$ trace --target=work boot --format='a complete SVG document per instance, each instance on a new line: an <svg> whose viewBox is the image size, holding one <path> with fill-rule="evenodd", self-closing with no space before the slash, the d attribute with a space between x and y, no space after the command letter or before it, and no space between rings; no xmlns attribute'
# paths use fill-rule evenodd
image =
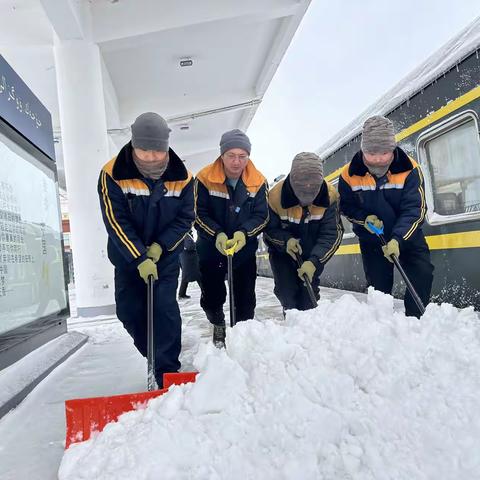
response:
<svg viewBox="0 0 480 480"><path fill-rule="evenodd" d="M225 348L225 315L222 309L214 311L207 311L205 312L208 319L214 326L213 335L213 341L214 345L218 348Z"/></svg>
<svg viewBox="0 0 480 480"><path fill-rule="evenodd" d="M213 342L216 348L225 348L226 326L224 325L214 325L213 336Z"/></svg>

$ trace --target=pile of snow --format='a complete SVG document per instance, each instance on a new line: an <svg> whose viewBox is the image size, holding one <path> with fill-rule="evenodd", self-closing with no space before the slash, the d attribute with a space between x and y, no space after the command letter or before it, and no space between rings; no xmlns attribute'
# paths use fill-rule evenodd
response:
<svg viewBox="0 0 480 480"><path fill-rule="evenodd" d="M349 294L334 302L322 301L314 312L290 312L286 321L246 322L228 332L227 351L202 344L194 361L200 373L195 384L172 387L167 394L152 401L145 410L128 413L91 440L73 446L65 453L59 472L60 480L87 479L230 479L336 479L468 480L480 478L480 417L479 413L480 383L480 321L473 309L458 310L449 305L430 305L421 321L393 311L393 299L389 296L370 290L367 303L361 303Z"/></svg>

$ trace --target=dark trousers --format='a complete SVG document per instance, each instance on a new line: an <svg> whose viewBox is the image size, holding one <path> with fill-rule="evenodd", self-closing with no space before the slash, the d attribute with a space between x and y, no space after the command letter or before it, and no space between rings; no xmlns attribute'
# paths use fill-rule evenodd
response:
<svg viewBox="0 0 480 480"><path fill-rule="evenodd" d="M163 384L163 372L177 372L180 367L179 356L181 349L181 318L176 296L179 271L178 258L167 259L158 266L159 279L154 283L154 333L155 355L155 377L160 389ZM143 356L147 358L147 286L136 270L132 271L127 271L115 269L115 295L117 316L133 339L136 347Z"/></svg>
<svg viewBox="0 0 480 480"><path fill-rule="evenodd" d="M406 242L400 249L399 261L405 272L425 307L429 302L433 278L433 272L434 268L430 260L430 252L423 235L414 240ZM360 246L365 274L368 285L372 286L376 289L385 293L391 294L393 286L394 274L394 265L384 257L380 242L377 243L360 241ZM405 309L406 316L416 316L418 319L421 315L410 293L407 288L404 299Z"/></svg>
<svg viewBox="0 0 480 480"><path fill-rule="evenodd" d="M223 324L222 316L217 313L222 312L226 297L227 292L225 282L227 271L227 258L226 258L219 260L210 260L204 261L200 260L201 288L202 293L200 303L211 323L216 324ZM250 255L239 265L234 264L233 271L233 288L236 310L236 322L243 321L253 318L256 304L255 288L256 278L256 259L255 255Z"/></svg>
<svg viewBox="0 0 480 480"><path fill-rule="evenodd" d="M187 293L187 289L190 282L188 281L182 276L178 292L178 296L181 297L185 296ZM197 282L200 287L201 282L199 281L197 281Z"/></svg>
<svg viewBox="0 0 480 480"><path fill-rule="evenodd" d="M179 288L178 295L179 297L183 297L186 296L188 286L189 282L187 281L182 277Z"/></svg>
<svg viewBox="0 0 480 480"><path fill-rule="evenodd" d="M298 268L296 262L287 254L271 252L269 256L274 279L274 292L276 296L285 310L291 309L308 310L317 307L313 305L303 281L299 277L297 271ZM323 270L323 266L320 266L316 271L313 277L312 287L318 301L320 297L319 290L320 280L320 276Z"/></svg>

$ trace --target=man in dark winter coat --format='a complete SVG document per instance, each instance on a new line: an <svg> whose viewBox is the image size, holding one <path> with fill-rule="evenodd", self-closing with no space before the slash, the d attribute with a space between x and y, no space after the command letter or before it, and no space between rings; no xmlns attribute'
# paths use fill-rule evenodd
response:
<svg viewBox="0 0 480 480"><path fill-rule="evenodd" d="M295 156L289 176L273 187L269 194L270 219L263 237L269 248L270 260L275 283L274 292L285 310L291 309L306 310L314 307L303 282L303 276L307 276L312 285L315 295L319 299L319 290L320 276L326 263L333 255L339 246L343 236L343 227L340 219L338 203L338 195L335 189L323 179L323 165L320 158L314 153L304 152ZM302 263L299 269L296 262L296 254L300 255Z"/></svg>
<svg viewBox="0 0 480 480"><path fill-rule="evenodd" d="M256 274L256 252L258 245L257 237L268 223L267 184L265 178L255 167L250 158L251 145L247 136L239 130L232 130L223 134L220 143L220 155L217 160L200 171L195 182L196 228L198 232L197 249L200 267L202 296L201 305L214 328L213 340L216 345L222 346L225 338L225 319L223 308L226 298L225 277L227 268L226 249L235 245L235 253L233 259L234 281L234 290L237 322L253 318L256 304L255 292Z"/></svg>
<svg viewBox="0 0 480 480"><path fill-rule="evenodd" d="M176 371L181 367L178 359L181 348L181 320L176 295L179 270L179 254L183 247L183 241L194 220L193 179L181 160L168 145L170 129L164 119L155 113L146 113L139 116L132 125L132 140L121 149L118 155L102 168L98 184L98 190L103 217L108 235L108 255L115 268L115 295L117 316L133 339L136 347L143 356L147 357L147 280L151 275L154 279L155 378L159 387L163 385L163 373Z"/></svg>
<svg viewBox="0 0 480 480"><path fill-rule="evenodd" d="M343 169L339 181L339 187L341 211L353 224L353 229L359 240L365 274L368 284L381 291L390 294L393 286L393 263L391 259L392 254L396 255L424 304L429 302L433 276L433 266L430 260L430 252L422 231L422 226L427 211L423 176L419 165L400 148L396 146L393 125L389 119L381 116L375 116L366 120L363 127L361 149ZM405 295L405 309L408 316L420 316L420 312L408 290ZM384 228L384 235L388 243L383 247L370 225Z"/></svg>
<svg viewBox="0 0 480 480"><path fill-rule="evenodd" d="M187 293L188 284L191 282L197 282L200 286L200 275L198 261L198 254L197 256L195 241L191 232L189 232L185 238L183 251L180 254L180 262L182 274L178 295L179 299L188 299L191 297Z"/></svg>

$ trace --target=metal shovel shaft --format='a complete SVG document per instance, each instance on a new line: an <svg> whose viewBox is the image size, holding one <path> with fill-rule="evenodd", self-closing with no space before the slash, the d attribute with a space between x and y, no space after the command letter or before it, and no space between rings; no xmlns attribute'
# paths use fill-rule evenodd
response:
<svg viewBox="0 0 480 480"><path fill-rule="evenodd" d="M229 295L230 317L230 326L234 327L236 323L236 312L234 296L233 279L233 257L235 246L234 246L226 250L227 256L227 269L228 283Z"/></svg>
<svg viewBox="0 0 480 480"><path fill-rule="evenodd" d="M409 279L407 275L396 256L392 254L390 257L398 270L403 279L405 283L407 288L415 302L422 316L425 312L425 307L423 303L415 289ZM387 246L387 242L383 234L383 225L380 229L368 221L368 225L379 238L383 246Z"/></svg>
<svg viewBox="0 0 480 480"><path fill-rule="evenodd" d="M311 283L306 274L304 274L303 277L304 284L307 290L310 299L314 308L317 307L317 300ZM295 252L296 261L298 266L299 269L304 261L302 259L298 252Z"/></svg>
<svg viewBox="0 0 480 480"><path fill-rule="evenodd" d="M147 387L148 391L156 390L155 369L155 356L154 333L154 302L153 298L154 280L153 274L148 277L147 288Z"/></svg>
<svg viewBox="0 0 480 480"><path fill-rule="evenodd" d="M400 263L397 257L393 253L390 257L401 275L406 285L406 286L415 302L422 316L425 312L425 308L418 294L409 279L406 273ZM379 235L380 239L385 246L387 243L383 235Z"/></svg>

